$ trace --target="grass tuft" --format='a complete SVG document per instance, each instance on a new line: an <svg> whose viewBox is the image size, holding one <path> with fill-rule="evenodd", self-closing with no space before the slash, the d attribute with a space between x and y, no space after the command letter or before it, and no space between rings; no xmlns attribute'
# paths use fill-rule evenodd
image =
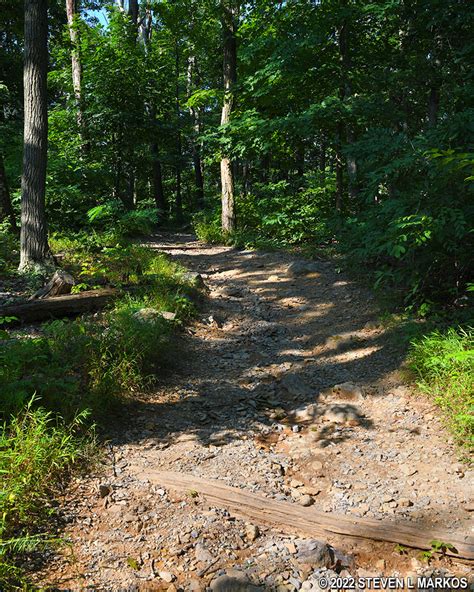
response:
<svg viewBox="0 0 474 592"><path fill-rule="evenodd" d="M459 443L464 446L469 447L474 446L474 330L471 326L466 329L457 329L451 328L444 332L437 330L412 342L409 360L410 368L415 372L420 390L428 394L444 412L449 426Z"/></svg>

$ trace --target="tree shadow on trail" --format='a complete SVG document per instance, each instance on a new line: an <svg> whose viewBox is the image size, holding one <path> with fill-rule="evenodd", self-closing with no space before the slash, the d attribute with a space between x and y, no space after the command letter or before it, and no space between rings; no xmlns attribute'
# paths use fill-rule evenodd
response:
<svg viewBox="0 0 474 592"><path fill-rule="evenodd" d="M364 386L384 379L400 365L402 354L393 341L395 331L366 330L367 323L374 321L374 308L366 294L336 273L327 262L314 263L316 272L309 277L293 278L285 274L286 266L295 259L286 253L261 253L197 244L191 235L163 235L147 245L211 279L214 291L213 297L204 302L199 315L203 319L199 331L178 336L173 351L176 372L160 381L155 392L130 403L124 418L126 424L110 431L116 444L139 442L143 439L151 439L165 446L184 433L193 434L204 446L241 437L249 432L274 430L277 423L291 425L299 408L314 404L318 406L321 392L337 383L349 381ZM337 444L349 438L354 426L333 435L327 427L321 434L322 442ZM359 429L370 430L374 427L371 421L352 410L352 419ZM271 416L274 408L283 408L285 422ZM219 327L206 327L208 317L220 317Z"/></svg>

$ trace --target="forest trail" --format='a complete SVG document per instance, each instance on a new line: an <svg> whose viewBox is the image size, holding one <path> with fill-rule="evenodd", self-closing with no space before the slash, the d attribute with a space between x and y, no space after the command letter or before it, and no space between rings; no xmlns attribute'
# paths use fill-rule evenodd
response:
<svg viewBox="0 0 474 592"><path fill-rule="evenodd" d="M212 590L225 590L226 578L216 581L218 575L243 579L242 574L262 590L318 590L315 583L322 570L334 563L325 547L315 547L307 535L283 533L262 524L245 522L221 508L212 507L196 492L176 493L156 483L155 471L171 471L214 480L249 492L334 514L405 521L469 533L474 473L457 462L455 448L439 420L437 411L427 400L414 396L398 371L404 355L395 330L378 325L372 296L335 271L333 263L322 261L306 263L285 253L261 253L200 244L189 235L157 235L147 244L201 274L209 291L194 323L179 335L173 355L177 368L163 377L155 393L139 396L126 418L110 432L110 452L104 473L80 479L71 484L65 499L66 536L72 540L72 549L65 548L37 578L62 590L204 590L214 581ZM346 575L412 574L428 569L419 559L419 552L394 553L394 545L339 538L324 541L332 544ZM469 568L460 564L449 568L456 573L469 573ZM258 589L246 583L239 590Z"/></svg>

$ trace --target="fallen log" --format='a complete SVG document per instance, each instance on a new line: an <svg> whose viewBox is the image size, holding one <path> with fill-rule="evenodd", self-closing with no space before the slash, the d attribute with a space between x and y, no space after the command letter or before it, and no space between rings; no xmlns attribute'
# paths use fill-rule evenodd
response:
<svg viewBox="0 0 474 592"><path fill-rule="evenodd" d="M274 500L233 487L228 486L216 480L209 480L180 473L148 470L138 478L147 479L156 484L180 492L192 491L204 496L209 505L224 508L238 516L275 527L281 530L293 533L297 532L323 539L336 535L358 539L367 539L398 544L417 549L430 550L432 541L440 541L453 545L453 549L446 549L446 554L462 559L474 560L474 537L458 531L446 531L421 523L404 521L394 522L365 518L351 517L321 512L311 507L305 508L293 503Z"/></svg>
<svg viewBox="0 0 474 592"><path fill-rule="evenodd" d="M37 299L26 302L4 306L0 307L0 317L14 317L18 320L9 323L9 324L48 320L72 316L76 316L83 313L101 309L121 292L117 289L113 288L86 291L76 294L71 294L52 297L44 299Z"/></svg>

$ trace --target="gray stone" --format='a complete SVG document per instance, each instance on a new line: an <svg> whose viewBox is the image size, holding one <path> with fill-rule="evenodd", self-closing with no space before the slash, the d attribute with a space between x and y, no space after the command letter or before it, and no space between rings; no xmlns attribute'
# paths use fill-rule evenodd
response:
<svg viewBox="0 0 474 592"><path fill-rule="evenodd" d="M324 414L324 419L336 423L344 423L348 421L356 421L360 420L360 416L356 407L348 404L344 405L332 405L328 408Z"/></svg>
<svg viewBox="0 0 474 592"><path fill-rule="evenodd" d="M317 273L320 271L320 267L317 263L305 261L294 261L287 266L286 273L289 277L297 277L307 275L313 273Z"/></svg>
<svg viewBox="0 0 474 592"><path fill-rule="evenodd" d="M159 571L158 574L160 578L164 581L168 583L172 583L175 579L176 581L176 576L170 572L166 571Z"/></svg>
<svg viewBox="0 0 474 592"><path fill-rule="evenodd" d="M196 560L202 562L207 563L213 561L214 557L213 556L209 551L206 546L201 543L197 543L195 547L195 552Z"/></svg>
<svg viewBox="0 0 474 592"><path fill-rule="evenodd" d="M296 558L299 563L308 565L314 568L320 568L324 567L328 568L334 563L334 556L329 546L324 543L314 539L303 539L295 541L298 551Z"/></svg>
<svg viewBox="0 0 474 592"><path fill-rule="evenodd" d="M237 572L237 570L228 570L228 573L215 578L211 583L210 588L212 592L258 592L262 590L259 586L256 586L251 583L243 572Z"/></svg>
<svg viewBox="0 0 474 592"><path fill-rule="evenodd" d="M154 308L149 307L145 307L140 309L133 314L133 317L138 320L145 322L155 322L161 316L160 311Z"/></svg>
<svg viewBox="0 0 474 592"><path fill-rule="evenodd" d="M297 421L309 421L314 419L317 415L317 404L310 404L308 405L297 408L294 412L294 416Z"/></svg>
<svg viewBox="0 0 474 592"><path fill-rule="evenodd" d="M175 320L177 316L176 313L175 313L168 311L164 311L160 313L163 319L170 321L174 321Z"/></svg>
<svg viewBox="0 0 474 592"><path fill-rule="evenodd" d="M256 540L260 534L260 531L257 525L249 524L247 524L245 530L246 537L248 540L252 542Z"/></svg>

